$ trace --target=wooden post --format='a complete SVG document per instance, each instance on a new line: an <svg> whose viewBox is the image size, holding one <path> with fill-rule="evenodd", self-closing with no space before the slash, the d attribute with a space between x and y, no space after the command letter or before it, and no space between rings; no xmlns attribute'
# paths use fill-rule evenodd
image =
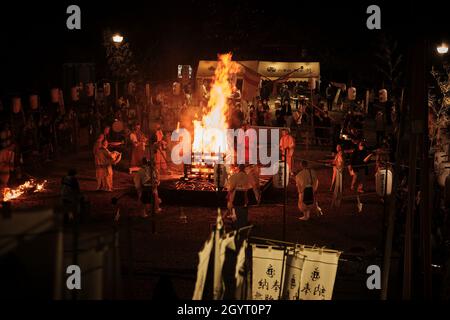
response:
<svg viewBox="0 0 450 320"><path fill-rule="evenodd" d="M76 209L72 212L73 218L72 233L72 264L74 265L78 265L78 259L79 237L79 227L81 211ZM77 300L78 292L78 290L71 290L72 292L72 300Z"/></svg>
<svg viewBox="0 0 450 320"><path fill-rule="evenodd" d="M421 192L420 211L421 239L421 245L423 276L423 294L425 299L431 300L432 296L431 243L431 213L433 212L432 203L430 200L431 191L430 176L430 164L429 151L430 145L428 133L428 92L426 75L429 69L428 52L428 40L422 39L420 43L419 62L420 72L423 76L418 78L418 103L421 107L421 111L422 129L421 133L422 137L421 162Z"/></svg>
<svg viewBox="0 0 450 320"><path fill-rule="evenodd" d="M412 270L413 246L414 219L416 192L416 161L417 145L419 141L417 134L413 133L411 135L409 150L409 165L408 188L408 201L406 217L405 228L404 255L403 287L403 292L402 296L404 300L411 300Z"/></svg>
<svg viewBox="0 0 450 320"><path fill-rule="evenodd" d="M392 250L392 246L394 230L394 226L396 213L396 208L395 195L396 195L400 169L400 140L403 135L404 123L404 119L400 117L399 122L399 127L397 131L397 140L395 156L395 163L393 171L393 182L391 195L387 198L389 210L388 212L387 221L386 238L384 248L383 266L382 273L381 294L380 296L381 300L387 300L388 289ZM404 90L402 88L402 94L399 107L400 109L399 116L402 117L403 113L403 94Z"/></svg>
<svg viewBox="0 0 450 320"><path fill-rule="evenodd" d="M214 266L213 299L215 300L219 300L222 292L222 284L221 286L222 278L222 274L220 270L220 265L219 261L220 257L220 249L221 237L223 228L223 224L221 212L220 207L218 207L217 212L217 216L216 223L214 231Z"/></svg>

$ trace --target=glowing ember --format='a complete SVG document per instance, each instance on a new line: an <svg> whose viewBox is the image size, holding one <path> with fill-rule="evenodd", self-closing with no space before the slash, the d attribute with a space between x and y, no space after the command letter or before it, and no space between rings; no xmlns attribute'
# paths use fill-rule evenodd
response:
<svg viewBox="0 0 450 320"><path fill-rule="evenodd" d="M21 185L16 188L13 189L9 188L4 188L3 193L3 201L9 201L17 198L27 192L31 192L36 193L45 190L44 188L45 184L47 181L45 180L41 183L37 183L32 179L25 182Z"/></svg>
<svg viewBox="0 0 450 320"><path fill-rule="evenodd" d="M210 97L208 103L208 113L204 115L201 121L194 120L194 139L192 149L193 153L212 154L225 153L227 149L226 130L228 127L226 120L226 116L229 108L228 102L228 98L232 95L233 91L231 80L235 74L239 71L239 67L237 63L231 61L232 56L230 52L229 54L219 55L219 59L210 93Z"/></svg>

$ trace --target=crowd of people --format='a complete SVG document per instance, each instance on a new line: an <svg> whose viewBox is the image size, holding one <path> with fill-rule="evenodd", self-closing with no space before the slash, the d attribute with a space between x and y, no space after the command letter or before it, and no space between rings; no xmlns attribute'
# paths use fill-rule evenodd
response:
<svg viewBox="0 0 450 320"><path fill-rule="evenodd" d="M77 152L82 142L92 147L97 181L97 190L113 192L113 166L125 158L129 161L130 173L134 173L134 182L140 199L144 205L143 216L148 216L150 197L158 212L160 201L156 191L161 172L169 172L166 137L160 124L151 127L151 109L158 110L156 118L160 120L169 103L170 95L160 92L150 103L137 95L127 95L114 100L103 97L85 96L66 105L59 100L42 105L31 104L26 108L16 106L7 111L0 102L2 117L0 137L2 150L0 155L2 167L0 171L2 185L7 186L10 172L20 175L22 167L32 163L49 161L61 154ZM365 120L369 115L362 108L360 103L343 98L338 109L346 113L341 120L331 119L328 112L334 107L329 98L330 91L328 86L323 98L316 89L308 100L304 95L300 95L299 86L289 89L288 85L281 85L273 106L268 97L258 96L251 102L242 101L239 92L229 99L229 127L270 126L281 127L280 149L281 161L285 160L290 175L295 176L299 197L299 209L303 214L302 220L309 219L311 211L322 212L315 196L319 183L317 174L304 159L296 166L294 161L298 136L292 134L294 128L313 127L315 144L321 146L325 139L333 152L331 183L330 190L334 193L332 206L339 206L342 198L343 186L343 176L347 167L351 182L350 190L360 194L364 192L364 184L369 172L369 160L375 159L375 169L385 166L392 160L395 141L388 134L392 129L392 107L386 104L376 107L375 114L376 145L369 146L363 129ZM229 178L229 209L236 208L240 214L249 201L239 194L246 186L254 191L256 202L260 202L259 178L252 166L236 168L236 173ZM180 99L175 99L178 107L187 111L193 102L191 95L182 93ZM207 96L202 96L198 104L207 103ZM181 121L186 112L180 112L176 120ZM246 219L238 218L238 225L245 224Z"/></svg>

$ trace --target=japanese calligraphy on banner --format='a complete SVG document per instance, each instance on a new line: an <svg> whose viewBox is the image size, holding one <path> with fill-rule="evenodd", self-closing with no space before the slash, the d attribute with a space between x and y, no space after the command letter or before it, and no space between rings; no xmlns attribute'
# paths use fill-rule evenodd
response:
<svg viewBox="0 0 450 320"><path fill-rule="evenodd" d="M284 249L269 247L259 247L255 245L252 248L252 263L253 267L252 272L252 292L253 300L278 300L280 297L280 292L282 288L282 279L284 264Z"/></svg>
<svg viewBox="0 0 450 320"><path fill-rule="evenodd" d="M301 247L299 252L306 257L304 262L300 285L300 292L299 296L300 300L331 300L338 264L339 257L341 252L337 251L325 250Z"/></svg>
<svg viewBox="0 0 450 320"><path fill-rule="evenodd" d="M197 273L197 278L196 282L193 296L193 300L202 300L203 292L207 274L209 261L213 245L212 235L209 240L206 241L204 247L199 253L199 261Z"/></svg>
<svg viewBox="0 0 450 320"><path fill-rule="evenodd" d="M305 260L305 256L300 254L296 251L289 251L286 256L286 267L284 284L283 289L283 300L299 300L299 296L303 267Z"/></svg>

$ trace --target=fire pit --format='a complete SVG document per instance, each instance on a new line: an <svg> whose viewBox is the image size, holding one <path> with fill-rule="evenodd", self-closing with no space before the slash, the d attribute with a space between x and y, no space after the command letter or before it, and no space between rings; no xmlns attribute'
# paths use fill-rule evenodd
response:
<svg viewBox="0 0 450 320"><path fill-rule="evenodd" d="M18 198L24 194L28 194L40 192L44 190L44 187L47 181L45 179L43 182L39 183L34 180L35 179L31 179L26 181L22 184L15 188L4 188L2 194L2 202L7 202Z"/></svg>

